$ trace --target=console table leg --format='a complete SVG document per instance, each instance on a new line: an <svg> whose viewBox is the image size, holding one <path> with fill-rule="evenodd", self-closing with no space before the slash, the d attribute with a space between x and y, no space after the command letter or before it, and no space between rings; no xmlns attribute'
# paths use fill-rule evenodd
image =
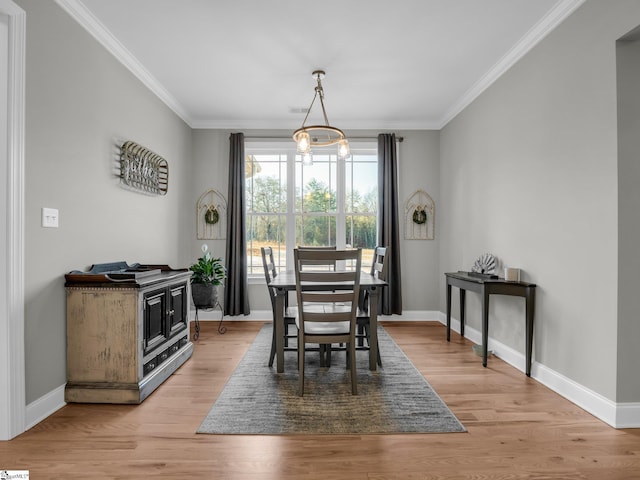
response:
<svg viewBox="0 0 640 480"><path fill-rule="evenodd" d="M526 291L526 369L525 371L527 376L531 376L532 351L533 337L534 310L535 308L535 288L527 288Z"/></svg>
<svg viewBox="0 0 640 480"><path fill-rule="evenodd" d="M465 325L465 316L466 304L465 306L466 290L464 289L460 289L459 294L460 292L460 333L462 337L464 337Z"/></svg>
<svg viewBox="0 0 640 480"><path fill-rule="evenodd" d="M450 337L451 315L451 294L452 286L447 282L446 289L446 310L447 314L446 321L446 337L447 341L450 341Z"/></svg>
<svg viewBox="0 0 640 480"><path fill-rule="evenodd" d="M489 306L489 295L483 286L482 293L482 338L483 362L483 366L486 367L487 365L488 337L488 328Z"/></svg>

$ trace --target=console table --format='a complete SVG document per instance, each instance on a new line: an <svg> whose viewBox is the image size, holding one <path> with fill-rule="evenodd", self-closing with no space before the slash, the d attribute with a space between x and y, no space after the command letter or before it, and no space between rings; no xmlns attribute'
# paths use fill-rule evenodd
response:
<svg viewBox="0 0 640 480"><path fill-rule="evenodd" d="M460 291L460 333L464 337L465 315L465 295L467 290L479 293L481 297L482 313L482 335L483 367L487 366L488 323L489 309L489 298L491 294L525 297L526 305L526 375L530 377L533 337L534 311L536 285L531 283L518 281L508 281L498 278L489 278L482 276L476 276L468 272L456 272L454 273L445 273L446 279L446 298L447 306L446 331L447 341L450 341L451 309L451 292L452 286L458 287Z"/></svg>

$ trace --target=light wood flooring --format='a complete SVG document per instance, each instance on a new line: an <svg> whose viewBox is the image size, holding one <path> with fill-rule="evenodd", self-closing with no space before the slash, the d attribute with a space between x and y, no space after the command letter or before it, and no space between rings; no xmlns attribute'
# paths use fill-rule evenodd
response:
<svg viewBox="0 0 640 480"><path fill-rule="evenodd" d="M471 343L452 332L452 343L446 343L444 326L431 322L385 322L385 328L469 431L465 433L320 436L266 436L198 435L194 433L256 335L263 322L226 322L227 334L218 335L215 322L204 322L193 357L139 406L70 404L12 441L0 442L0 470L29 470L31 479L222 479L226 480L385 479L640 479L640 430L615 430L497 358L491 358L486 369L471 350Z"/></svg>

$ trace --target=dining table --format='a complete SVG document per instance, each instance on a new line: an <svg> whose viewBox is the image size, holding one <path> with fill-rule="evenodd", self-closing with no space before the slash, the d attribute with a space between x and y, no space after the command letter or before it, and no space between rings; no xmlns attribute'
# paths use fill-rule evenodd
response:
<svg viewBox="0 0 640 480"><path fill-rule="evenodd" d="M286 271L279 274L267 284L276 291L275 313L276 357L277 373L284 373L284 331L285 299L289 291L296 291L296 280L294 271ZM370 323L369 354L369 369L374 372L377 367L378 350L377 331L378 300L379 294L388 283L368 272L361 271L360 280L360 289L369 292L369 313ZM326 284L322 283L322 288L328 290L350 289L352 285L338 283Z"/></svg>

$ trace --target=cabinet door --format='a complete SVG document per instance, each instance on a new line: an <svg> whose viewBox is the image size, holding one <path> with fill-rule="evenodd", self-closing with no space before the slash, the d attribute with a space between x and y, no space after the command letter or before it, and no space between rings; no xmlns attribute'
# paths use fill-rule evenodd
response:
<svg viewBox="0 0 640 480"><path fill-rule="evenodd" d="M144 356L169 338L166 319L167 315L167 287L144 294Z"/></svg>
<svg viewBox="0 0 640 480"><path fill-rule="evenodd" d="M185 283L178 285L174 285L169 288L169 300L170 304L168 320L170 336L172 336L183 330L187 327L188 316L187 315L187 308L188 304L187 299L187 284Z"/></svg>

